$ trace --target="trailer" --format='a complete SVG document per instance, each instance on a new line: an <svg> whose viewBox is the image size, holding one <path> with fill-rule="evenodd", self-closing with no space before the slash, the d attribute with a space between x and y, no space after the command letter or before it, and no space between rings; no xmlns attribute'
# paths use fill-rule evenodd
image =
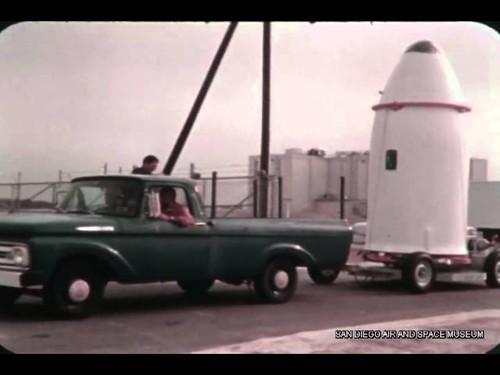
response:
<svg viewBox="0 0 500 375"><path fill-rule="evenodd" d="M353 242L353 249L362 260L358 263L346 265L345 269L350 275L367 280L401 280L409 291L415 293L425 293L431 290L436 282L485 282L489 288L500 288L500 244L496 242L489 242L475 227L468 227L464 242L467 246L468 255L435 255L424 252L404 253L384 252L365 250L365 240L367 229L367 222L353 224L354 237Z"/></svg>

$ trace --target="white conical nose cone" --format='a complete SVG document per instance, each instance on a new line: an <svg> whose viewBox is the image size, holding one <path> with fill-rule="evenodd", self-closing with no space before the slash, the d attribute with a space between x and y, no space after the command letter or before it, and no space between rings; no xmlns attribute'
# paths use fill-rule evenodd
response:
<svg viewBox="0 0 500 375"><path fill-rule="evenodd" d="M428 41L421 41L414 44L407 49L392 74L384 90L380 103L405 102L434 102L459 105L465 102L459 83L452 67L448 60L439 47Z"/></svg>
<svg viewBox="0 0 500 375"><path fill-rule="evenodd" d="M467 209L469 156L467 146L466 125L463 113L470 109L463 104L463 97L456 77L450 64L440 49L430 42L425 41L414 44L406 50L387 83L381 104L375 106L375 116L370 148L368 196L368 224L365 250L400 253L424 252L437 255L466 255L465 236L467 224Z"/></svg>

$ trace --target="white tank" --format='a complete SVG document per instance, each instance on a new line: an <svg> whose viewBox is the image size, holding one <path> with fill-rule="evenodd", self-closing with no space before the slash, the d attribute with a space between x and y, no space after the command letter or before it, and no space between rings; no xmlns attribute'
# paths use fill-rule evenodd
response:
<svg viewBox="0 0 500 375"><path fill-rule="evenodd" d="M467 251L464 235L467 227L467 211L469 158L463 112L471 111L465 104L458 81L449 62L439 47L429 41L421 41L414 44L407 49L391 76L384 90L379 104L373 107L376 113L372 132L369 161L368 210L368 230L365 249L384 252L403 253L424 252L436 255L466 255Z"/></svg>

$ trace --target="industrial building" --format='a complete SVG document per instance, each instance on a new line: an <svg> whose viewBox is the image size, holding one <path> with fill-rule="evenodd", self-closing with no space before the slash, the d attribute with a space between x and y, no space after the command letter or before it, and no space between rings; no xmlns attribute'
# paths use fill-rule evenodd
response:
<svg viewBox="0 0 500 375"><path fill-rule="evenodd" d="M284 216L299 217L340 217L340 194L341 176L345 177L345 218L351 222L365 221L367 212L369 151L340 151L328 156L325 151L320 149L312 149L305 151L298 148L292 148L287 150L282 154L271 154L270 159L270 175L283 177L283 204ZM471 194L474 194L477 186L474 182L480 182L484 184L488 179L488 163L486 159L471 158L469 180L471 184ZM270 184L270 208L271 214L277 211L276 206L278 201L276 184ZM251 155L249 159L249 169L250 175L258 175L260 155ZM250 193L253 188L250 182L248 189Z"/></svg>

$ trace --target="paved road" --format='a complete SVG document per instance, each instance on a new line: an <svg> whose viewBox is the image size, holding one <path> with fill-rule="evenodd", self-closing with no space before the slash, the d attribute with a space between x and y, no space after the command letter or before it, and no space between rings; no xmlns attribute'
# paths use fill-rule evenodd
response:
<svg viewBox="0 0 500 375"><path fill-rule="evenodd" d="M83 321L58 321L47 318L44 314L40 301L30 297L23 297L17 304L12 314L0 317L0 345L19 353L183 353L200 351L272 337L282 337L305 331L331 330L335 327L350 327L411 319L415 319L482 310L500 310L500 290L491 290L480 284L438 284L434 292L424 295L410 295L396 282L383 282L360 284L347 274L342 274L333 286L316 286L309 280L304 270L300 270L299 289L294 299L287 304L277 305L261 305L252 292L244 287L235 287L217 283L207 298L196 301L188 299L174 283L131 286L109 285L101 311L95 316Z"/></svg>

